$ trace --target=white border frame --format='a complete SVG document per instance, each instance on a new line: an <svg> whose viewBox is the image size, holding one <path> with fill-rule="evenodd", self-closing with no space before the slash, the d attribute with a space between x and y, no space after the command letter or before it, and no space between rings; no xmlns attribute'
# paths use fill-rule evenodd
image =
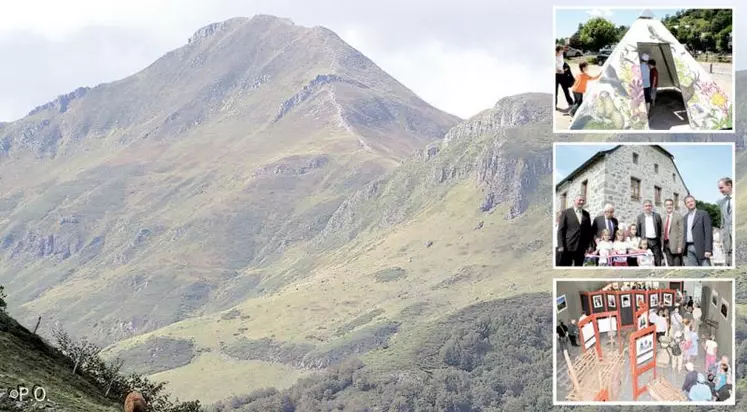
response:
<svg viewBox="0 0 747 412"><path fill-rule="evenodd" d="M555 313L558 314L563 312L567 310L568 308L568 302L567 297L566 295L562 295L560 296L556 296L555 305ZM559 310L557 308L558 305L556 300L562 297L563 298L565 303L565 307L563 309Z"/></svg>
<svg viewBox="0 0 747 412"><path fill-rule="evenodd" d="M731 177L736 187L736 158L734 142L620 142L610 141L588 142L560 142L554 141L553 146L552 160L553 172L552 192L551 197L553 204L550 227L551 231L550 236L556 237L555 229L555 218L559 211L556 190L557 183L555 174L556 158L558 146L614 146L618 145L635 146L642 146L659 145L665 148L669 146L697 146L701 145L716 146L727 146L731 147L732 167ZM554 270L575 270L598 271L620 270L635 271L681 271L696 270L701 271L724 270L730 270L735 268L735 256L732 252L732 261L730 266L707 266L693 267L681 266L675 267L665 266L641 268L640 267L614 266L603 267L597 266L574 266L568 267L558 266L555 257L556 240L553 240L552 262ZM732 245L736 244L736 222L738 218L737 205L733 208L732 236Z"/></svg>
<svg viewBox="0 0 747 412"><path fill-rule="evenodd" d="M667 406L713 406L714 402L663 402L641 401L599 402L581 402L557 401L557 381L558 343L555 337L554 325L557 325L557 314L554 309L551 335L553 342L553 388L552 393L554 406ZM605 282L609 283L618 282L649 280L664 282L674 281L679 282L731 282L732 288L732 301L729 307L733 312L736 293L736 283L734 278L634 278L614 278L592 277L590 278L553 278L553 305L557 292L558 282ZM736 342L736 317L734 312L732 315L731 328L732 333L731 370L735 370ZM736 386L731 401L718 403L724 406L734 406L736 399Z"/></svg>
<svg viewBox="0 0 747 412"><path fill-rule="evenodd" d="M736 34L735 23L737 19L734 17L735 5L711 6L678 6L674 5L668 6L609 6L597 4L587 6L553 6L552 37L553 47L557 36L557 25L556 18L558 10L588 10L596 8L605 8L615 10L637 10L642 11L646 9L651 10L658 19L662 18L656 12L656 10L669 9L732 9L732 79L730 100L732 104L732 119L733 125L732 130L714 130L710 131L694 130L678 130L674 131L662 130L562 130L556 129L555 118L555 108L553 104L552 109L553 116L552 121L552 129L554 134L586 134L590 135L595 134L736 134L736 120L738 115L736 101L736 64L735 66ZM555 81L555 60L553 55L552 63L547 67L552 68L553 76L552 75L553 83L552 94L554 98L556 92Z"/></svg>

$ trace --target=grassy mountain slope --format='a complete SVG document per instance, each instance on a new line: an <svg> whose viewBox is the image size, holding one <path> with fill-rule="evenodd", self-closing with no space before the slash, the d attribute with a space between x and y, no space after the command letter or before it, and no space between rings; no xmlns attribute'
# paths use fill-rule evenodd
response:
<svg viewBox="0 0 747 412"><path fill-rule="evenodd" d="M324 27L304 28L274 17L258 16L251 19L234 19L202 28L185 46L164 56L143 71L120 81L79 90L35 110L22 120L0 126L0 234L0 280L14 296L12 310L21 320L35 319L36 313L102 343L110 343L199 314L232 306L242 300L263 279L254 273L284 255L284 251L315 236L347 196L391 170L416 149L440 138L457 119L428 105Z"/></svg>
<svg viewBox="0 0 747 412"><path fill-rule="evenodd" d="M551 131L545 126L550 114L537 103L547 101L547 95L528 95L504 99L491 109L453 128L443 144L431 146L407 161L388 178L376 181L346 200L313 242L286 251L284 259L262 270L263 282L273 293L253 297L227 311L182 321L165 328L121 342L109 351L124 354L155 349L155 336L193 344L195 357L190 365L178 365L155 376L169 380L174 391L188 398L194 385L191 372L200 364L203 388L211 390L194 389L206 403L271 383L266 379L258 386L252 378L240 379L216 386L224 368L238 369L243 363L247 377L272 365L284 372L278 387L288 386L288 366L300 374L336 363L354 353L370 364L392 369L412 367L411 346L430 333L429 322L479 301L492 300L528 291L547 290L552 273L546 264L549 238L544 233L550 214Z"/></svg>
<svg viewBox="0 0 747 412"><path fill-rule="evenodd" d="M42 340L0 310L0 410L7 411L17 406L17 402L9 402L7 389L16 388L20 385L26 387L30 391L37 385L43 388L46 393L46 400L42 402L30 401L33 395L26 395L23 407L45 408L57 410L103 412L114 412L120 410L118 405L100 395L99 391L78 375L74 375L68 358L49 346Z"/></svg>

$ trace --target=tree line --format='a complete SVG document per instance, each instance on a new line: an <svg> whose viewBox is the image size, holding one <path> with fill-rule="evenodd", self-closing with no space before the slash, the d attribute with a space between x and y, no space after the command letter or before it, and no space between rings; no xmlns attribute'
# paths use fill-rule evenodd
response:
<svg viewBox="0 0 747 412"><path fill-rule="evenodd" d="M663 24L679 42L686 46L689 51L698 51L728 54L732 53L732 9L688 9L679 11L674 15L667 15L661 19ZM606 46L618 43L628 31L629 27L623 25L617 26L609 20L602 17L594 17L583 23L579 23L578 28L574 34L567 38L556 39L556 44L567 44L573 48L595 52Z"/></svg>

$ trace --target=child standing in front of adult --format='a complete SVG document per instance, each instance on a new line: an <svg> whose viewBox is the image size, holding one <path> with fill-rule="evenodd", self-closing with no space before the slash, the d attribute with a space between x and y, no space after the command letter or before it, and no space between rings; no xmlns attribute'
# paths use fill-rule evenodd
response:
<svg viewBox="0 0 747 412"><path fill-rule="evenodd" d="M601 73L596 76L592 76L587 73L588 67L588 62L581 62L579 65L580 74L576 78L571 90L573 94L575 103L572 108L570 113L573 117L580 106L583 100L583 96L586 91L587 85L589 80L597 80L601 75Z"/></svg>
<svg viewBox="0 0 747 412"><path fill-rule="evenodd" d="M645 239L641 239L639 245L639 250L636 252L641 252L645 254L637 256L637 266L642 267L654 267L654 258L653 253L648 247L648 241Z"/></svg>
<svg viewBox="0 0 747 412"><path fill-rule="evenodd" d="M609 259L613 249L613 244L610 240L610 233L608 229L604 229L601 234L601 240L597 244L595 254L599 255L598 256L598 266L609 266Z"/></svg>
<svg viewBox="0 0 747 412"><path fill-rule="evenodd" d="M613 262L613 266L628 266L627 260L627 255L629 248L629 242L626 241L624 232L620 229L618 229L615 235L615 239L613 243L613 252L614 254L612 260ZM624 255L619 257L614 255Z"/></svg>
<svg viewBox="0 0 747 412"><path fill-rule="evenodd" d="M658 71L656 67L656 62L654 59L650 59L648 63L650 67L651 97L651 107L655 106L656 97L658 85L658 77L659 79Z"/></svg>
<svg viewBox="0 0 747 412"><path fill-rule="evenodd" d="M649 64L649 55L645 53L641 55L640 73L641 72L643 90L647 113L650 117L651 97L651 70Z"/></svg>

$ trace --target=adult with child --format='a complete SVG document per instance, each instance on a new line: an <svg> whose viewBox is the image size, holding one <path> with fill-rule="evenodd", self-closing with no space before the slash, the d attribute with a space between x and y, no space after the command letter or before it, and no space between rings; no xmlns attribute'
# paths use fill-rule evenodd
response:
<svg viewBox="0 0 747 412"><path fill-rule="evenodd" d="M560 110L558 106L558 87L561 87L565 96L569 109L574 106L574 102L569 91L569 74L571 77L570 68L564 60L564 53L565 49L564 46L557 45L555 49L556 64L555 85L556 83L555 98L555 104L556 110Z"/></svg>
<svg viewBox="0 0 747 412"><path fill-rule="evenodd" d="M645 238L647 249L652 251L654 258L654 266L661 266L662 257L662 249L660 240L662 237L662 232L663 226L661 216L657 213L653 211L653 202L648 199L643 202L643 212L637 218L636 224L638 233L643 241Z"/></svg>
<svg viewBox="0 0 747 412"><path fill-rule="evenodd" d="M573 117L583 101L583 97L586 92L587 86L589 80L596 80L601 77L601 73L595 76L592 76L587 73L588 67L588 62L581 62L579 65L580 72L575 81L571 89L575 103L571 109L570 113Z"/></svg>
<svg viewBox="0 0 747 412"><path fill-rule="evenodd" d="M573 206L563 211L558 222L558 247L561 257L559 266L582 266L585 255L591 246L593 241L593 234L590 213L583 209L585 202L585 196L579 195L575 198Z"/></svg>
<svg viewBox="0 0 747 412"><path fill-rule="evenodd" d="M720 239L723 249L725 261L727 266L732 266L732 228L733 222L732 218L733 214L733 183L732 179L728 177L724 177L718 181L718 188L720 192L724 197L717 202L721 212Z"/></svg>
<svg viewBox="0 0 747 412"><path fill-rule="evenodd" d="M684 266L710 266L709 260L712 254L713 244L713 236L711 219L707 212L696 208L696 199L691 195L685 196L685 205L688 211L684 218L685 226L685 235L683 238Z"/></svg>
<svg viewBox="0 0 747 412"><path fill-rule="evenodd" d="M664 225L661 242L663 250L668 266L682 266L682 255L683 251L682 244L682 240L684 236L684 229L682 217L674 213L674 203L673 199L666 199L665 202L666 217L664 219Z"/></svg>

